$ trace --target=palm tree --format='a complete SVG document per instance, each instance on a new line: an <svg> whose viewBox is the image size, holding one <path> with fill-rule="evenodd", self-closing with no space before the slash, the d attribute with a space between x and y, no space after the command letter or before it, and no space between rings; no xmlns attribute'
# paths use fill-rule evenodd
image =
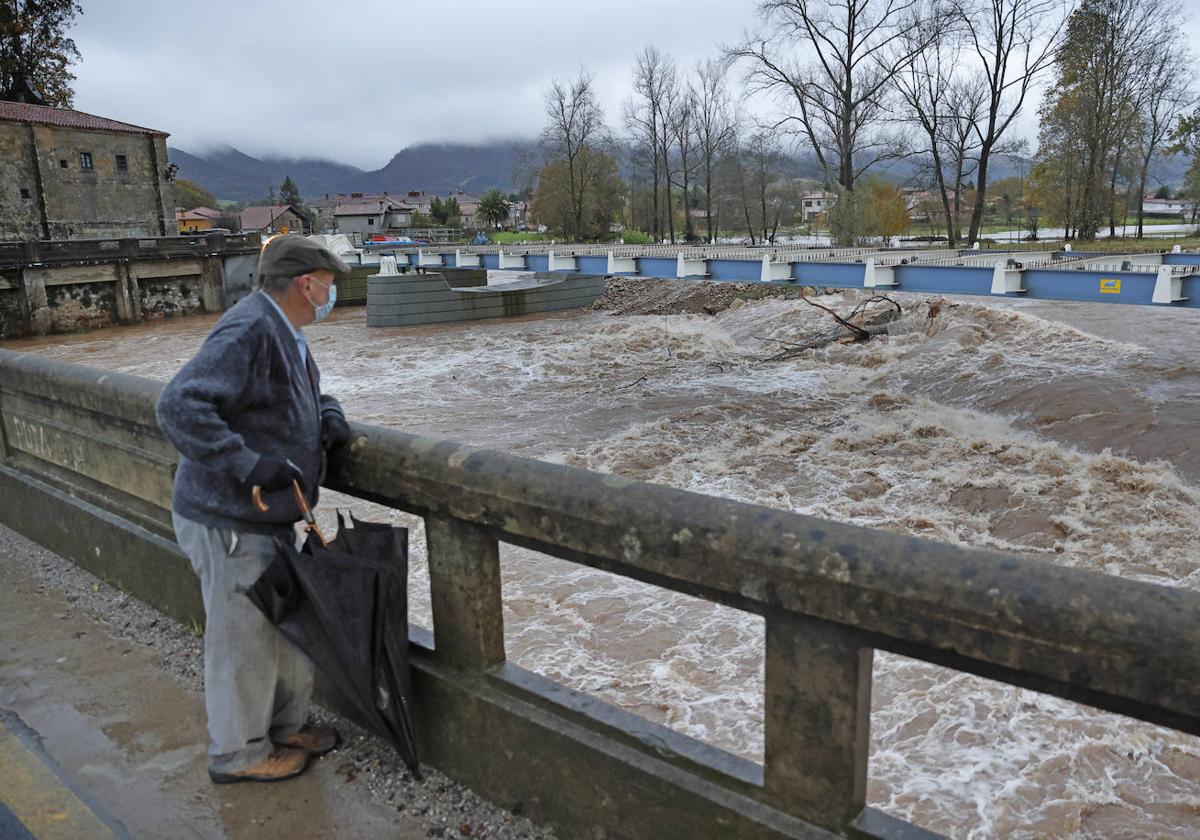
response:
<svg viewBox="0 0 1200 840"><path fill-rule="evenodd" d="M505 194L496 188L485 193L478 202L477 214L482 220L494 227L498 227L509 218L510 204Z"/></svg>

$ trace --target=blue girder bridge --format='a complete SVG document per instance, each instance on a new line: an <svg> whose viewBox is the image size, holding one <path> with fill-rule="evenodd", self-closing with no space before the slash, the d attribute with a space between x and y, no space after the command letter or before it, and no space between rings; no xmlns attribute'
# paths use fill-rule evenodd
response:
<svg viewBox="0 0 1200 840"><path fill-rule="evenodd" d="M1175 250L1163 253L1118 254L1074 251L846 249L577 245L539 245L508 248L492 246L418 248L381 243L365 246L364 262L376 254L396 255L399 266L414 269L465 268L590 274L848 288L892 292L1002 296L1147 305L1200 307L1200 253Z"/></svg>

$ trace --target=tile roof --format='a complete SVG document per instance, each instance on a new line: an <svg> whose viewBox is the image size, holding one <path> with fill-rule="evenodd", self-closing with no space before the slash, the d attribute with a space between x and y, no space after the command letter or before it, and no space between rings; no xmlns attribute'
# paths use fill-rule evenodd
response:
<svg viewBox="0 0 1200 840"><path fill-rule="evenodd" d="M374 215L389 210L393 210L402 212L411 211L412 207L387 199L372 200L351 202L345 202L338 205L333 215L338 216L363 215Z"/></svg>
<svg viewBox="0 0 1200 840"><path fill-rule="evenodd" d="M244 209L240 215L241 226L245 230L260 230L268 227L281 215L286 211L293 208L289 205L276 205L272 206L251 206Z"/></svg>
<svg viewBox="0 0 1200 840"><path fill-rule="evenodd" d="M0 121L15 121L77 129L125 133L144 134L166 137L169 133L134 125L69 109L6 101L0 101Z"/></svg>

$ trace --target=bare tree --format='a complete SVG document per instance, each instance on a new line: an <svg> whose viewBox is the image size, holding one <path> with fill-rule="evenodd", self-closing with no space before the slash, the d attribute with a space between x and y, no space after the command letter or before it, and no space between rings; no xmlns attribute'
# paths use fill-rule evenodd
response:
<svg viewBox="0 0 1200 840"><path fill-rule="evenodd" d="M719 184L718 202L724 206L725 219L739 218L746 231L751 245L757 244L757 239L754 206L755 202L754 188L749 164L750 152L742 137L735 133L729 140L728 153L719 159L714 172L714 183ZM736 226L730 222L730 230Z"/></svg>
<svg viewBox="0 0 1200 840"><path fill-rule="evenodd" d="M710 60L697 64L695 72L694 93L696 100L696 117L694 126L698 156L698 175L703 184L708 242L713 242L715 235L713 210L714 204L714 176L719 156L727 152L735 135L735 118L731 116L729 98L726 85L727 65L722 61Z"/></svg>
<svg viewBox="0 0 1200 840"><path fill-rule="evenodd" d="M610 144L602 110L592 89L592 77L582 69L575 80L554 80L545 95L546 114L549 120L542 133L542 142L548 158L566 162L567 178L563 179L574 223L569 233L575 239L582 237L584 208L590 189L601 174L598 167L606 156L597 154Z"/></svg>
<svg viewBox="0 0 1200 840"><path fill-rule="evenodd" d="M670 144L667 118L678 87L678 75L673 61L653 46L647 46L637 54L634 72L634 93L624 106L625 122L635 145L650 151L645 157L651 168L652 202L652 233L656 241L662 238L661 214L659 202L660 188L664 180L669 181L668 158L664 151L669 152Z"/></svg>
<svg viewBox="0 0 1200 840"><path fill-rule="evenodd" d="M954 85L952 80L957 63L958 49L952 38L940 38L917 55L914 61L897 73L895 83L912 121L917 126L920 143L912 150L916 155L928 158L930 176L937 190L946 220L948 244L952 246L957 242L958 231L956 226L951 194L947 187L947 163L943 154L947 138L955 139L955 126L959 121L953 109L957 103L953 101ZM961 175L957 174L954 181L956 201Z"/></svg>
<svg viewBox="0 0 1200 840"><path fill-rule="evenodd" d="M725 52L728 58L749 64L748 81L754 89L773 92L795 112L786 114L776 126L787 126L807 140L829 181L836 170L838 184L851 191L857 178L872 166L900 153L882 128L887 120L886 102L895 76L935 39L942 19L936 15L930 20L914 14L921 0L760 0L759 11L771 34L757 34ZM799 47L804 58L789 51Z"/></svg>
<svg viewBox="0 0 1200 840"><path fill-rule="evenodd" d="M1151 164L1169 138L1178 118L1198 101L1190 83L1194 75L1195 61L1185 39L1181 9L1177 5L1162 7L1158 21L1157 31L1149 41L1152 46L1142 64L1136 104L1138 114L1139 142L1138 180L1135 196L1137 203L1137 238L1143 238L1144 214L1144 198Z"/></svg>
<svg viewBox="0 0 1200 840"><path fill-rule="evenodd" d="M1052 63L1066 17L1065 0L955 0L956 15L966 31L968 45L983 76L986 94L984 115L973 125L979 147L976 174L976 191L968 238L976 242L981 228L986 199L987 177L990 158L1022 109L1034 83Z"/></svg>
<svg viewBox="0 0 1200 840"><path fill-rule="evenodd" d="M691 194L692 178L699 164L699 156L697 128L699 105L699 97L694 85L690 81L681 92L669 116L669 129L677 154L678 165L674 172L680 179L674 182L681 188L684 217L684 241L692 241L695 237L691 213Z"/></svg>
<svg viewBox="0 0 1200 840"><path fill-rule="evenodd" d="M943 154L952 175L953 194L951 203L956 238L962 237L964 187L968 186L978 167L980 145L976 128L982 121L989 98L987 81L977 72L971 75L961 76L951 84L947 97L947 119L943 122L944 132L942 139L945 150ZM999 143L992 154L1002 154L1002 149Z"/></svg>

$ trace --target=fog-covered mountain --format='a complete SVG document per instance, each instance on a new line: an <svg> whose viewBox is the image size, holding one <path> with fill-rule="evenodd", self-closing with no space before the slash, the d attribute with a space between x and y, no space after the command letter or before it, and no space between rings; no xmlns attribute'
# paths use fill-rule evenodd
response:
<svg viewBox="0 0 1200 840"><path fill-rule="evenodd" d="M334 161L315 159L255 158L231 147L197 154L174 148L168 150L170 161L178 166L178 176L199 184L219 199L244 201L262 198L273 188L277 192L284 179L289 176L298 186L304 198L318 198L328 193L372 192L418 190L443 194L457 190L479 193L494 187L510 191L517 145L509 140L492 143L472 145L450 143L422 144L402 149L380 170L368 171Z"/></svg>

